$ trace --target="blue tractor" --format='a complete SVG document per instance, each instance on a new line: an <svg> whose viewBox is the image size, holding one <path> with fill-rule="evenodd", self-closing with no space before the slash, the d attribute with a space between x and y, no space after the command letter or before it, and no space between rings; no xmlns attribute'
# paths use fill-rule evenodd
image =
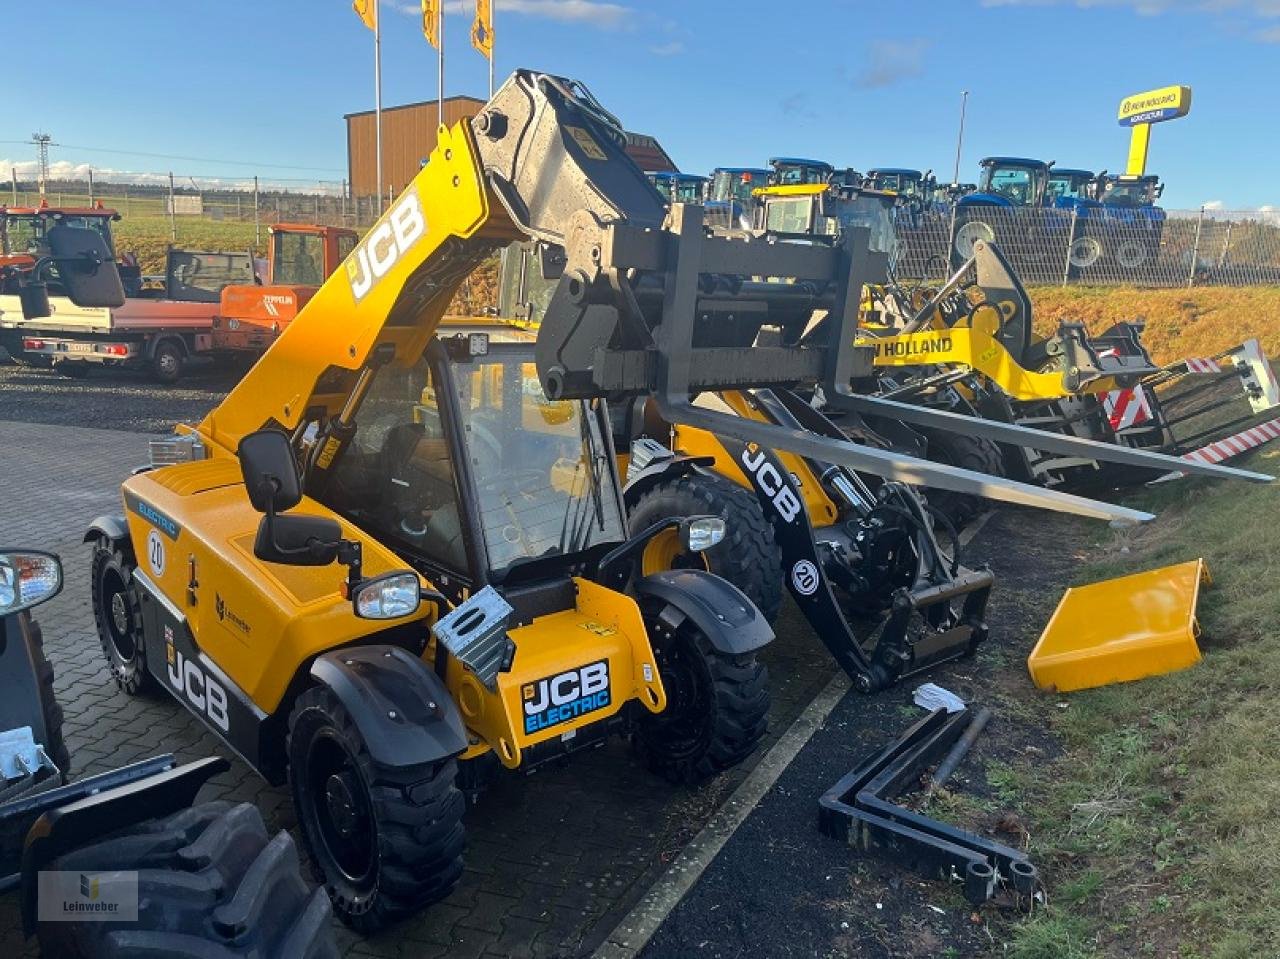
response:
<svg viewBox="0 0 1280 959"><path fill-rule="evenodd" d="M1106 221L1113 224L1124 234L1114 249L1115 260L1121 266L1131 269L1140 267L1154 260L1158 254L1167 214L1164 209L1155 204L1165 188L1157 175L1099 175L1096 193L1105 212Z"/></svg>
<svg viewBox="0 0 1280 959"><path fill-rule="evenodd" d="M706 189L705 209L709 220L723 222L731 227L738 226L749 228L753 222L757 201L752 192L767 184L772 171L764 168L729 167L717 167L712 173Z"/></svg>
<svg viewBox="0 0 1280 959"><path fill-rule="evenodd" d="M668 203L676 202L698 204L702 204L705 185L708 179L704 176L670 171L655 171L644 174Z"/></svg>
<svg viewBox="0 0 1280 959"><path fill-rule="evenodd" d="M772 169L770 184L783 186L828 183L836 171L832 165L823 161L790 157L777 157L769 159L769 164Z"/></svg>

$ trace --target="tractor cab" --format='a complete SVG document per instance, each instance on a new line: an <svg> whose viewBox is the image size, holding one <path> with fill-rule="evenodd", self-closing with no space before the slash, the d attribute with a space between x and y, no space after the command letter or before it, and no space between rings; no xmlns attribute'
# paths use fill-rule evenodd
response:
<svg viewBox="0 0 1280 959"><path fill-rule="evenodd" d="M1097 197L1099 178L1093 171L1082 169L1053 167L1050 171L1046 193L1046 201L1048 205L1058 209L1071 210L1083 214L1100 206Z"/></svg>
<svg viewBox="0 0 1280 959"><path fill-rule="evenodd" d="M708 178L699 175L668 171L646 172L646 175L651 183L669 204L674 202L694 204L700 204L703 199L704 187Z"/></svg>
<svg viewBox="0 0 1280 959"><path fill-rule="evenodd" d="M823 161L799 158L776 157L769 160L773 172L769 179L771 185L786 186L808 184L826 184L836 171L832 165Z"/></svg>
<svg viewBox="0 0 1280 959"><path fill-rule="evenodd" d="M101 238L112 257L116 255L111 223L121 218L118 212L98 205L84 208L52 207L42 203L39 207L26 208L16 207L0 208L0 268L8 267L24 272L33 268L37 260L50 254L47 232L55 225L63 225L91 230ZM135 267L134 277L128 276L126 267L121 269L122 277L128 287L131 279L141 279ZM8 288L14 281L1 281Z"/></svg>
<svg viewBox="0 0 1280 959"><path fill-rule="evenodd" d="M280 223L270 227L270 244L268 250L269 283L274 285L311 286L318 287L337 267L355 247L359 235L354 231L343 228L305 224Z"/></svg>
<svg viewBox="0 0 1280 959"><path fill-rule="evenodd" d="M930 170L923 173L918 170L902 168L877 168L869 171L866 176L866 184L869 188L881 191L891 191L903 197L920 201L925 201L929 199L935 184Z"/></svg>
<svg viewBox="0 0 1280 959"><path fill-rule="evenodd" d="M749 228L753 220L756 203L753 191L767 184L771 171L766 169L719 167L713 171L706 188L705 210L708 221L730 228Z"/></svg>
<svg viewBox="0 0 1280 959"><path fill-rule="evenodd" d="M981 205L1011 207L1039 207L1045 205L1048 184L1052 164L1034 159L1014 157L987 157L979 162L982 169L977 190L959 201L960 206Z"/></svg>
<svg viewBox="0 0 1280 959"><path fill-rule="evenodd" d="M854 227L870 228L870 247L873 252L890 253L895 245L894 211L898 197L893 193L835 184L800 184L791 186L776 186L757 191L761 204L757 217L757 228L783 238L795 238L819 236L837 236Z"/></svg>
<svg viewBox="0 0 1280 959"><path fill-rule="evenodd" d="M1100 200L1105 207L1127 208L1154 207L1165 187L1156 174L1138 176L1121 174L1100 177Z"/></svg>

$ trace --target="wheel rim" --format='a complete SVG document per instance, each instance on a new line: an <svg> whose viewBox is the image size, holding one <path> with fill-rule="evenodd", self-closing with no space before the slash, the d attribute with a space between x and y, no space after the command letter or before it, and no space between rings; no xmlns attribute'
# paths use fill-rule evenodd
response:
<svg viewBox="0 0 1280 959"><path fill-rule="evenodd" d="M657 738L661 739L668 755L677 759L697 753L705 739L712 711L712 695L704 664L690 643L673 638L655 649L658 670L667 696L667 707L653 719Z"/></svg>
<svg viewBox="0 0 1280 959"><path fill-rule="evenodd" d="M110 640L118 657L125 663L132 661L137 651L136 639L133 633L133 618L128 595L128 587L119 571L113 567L103 571L101 582L101 590L104 601L104 616Z"/></svg>
<svg viewBox="0 0 1280 959"><path fill-rule="evenodd" d="M1147 258L1146 250L1140 243L1130 240L1122 244L1117 252L1117 261L1126 268L1134 268L1143 264Z"/></svg>
<svg viewBox="0 0 1280 959"><path fill-rule="evenodd" d="M707 569L707 562L702 554L685 550L677 529L666 529L655 536L645 545L642 557L642 574L647 576L657 572L674 569Z"/></svg>
<svg viewBox="0 0 1280 959"><path fill-rule="evenodd" d="M308 750L305 775L308 787L304 812L313 823L318 851L327 872L335 872L352 885L362 887L369 886L376 861L376 835L369 795L352 757L345 745L329 730L324 730L315 739Z"/></svg>
<svg viewBox="0 0 1280 959"><path fill-rule="evenodd" d="M973 248L975 241L982 240L990 243L995 241L994 231L987 223L979 221L971 221L961 225L957 230L954 244L957 253L966 258L973 256Z"/></svg>
<svg viewBox="0 0 1280 959"><path fill-rule="evenodd" d="M165 349L156 354L156 363L159 370L163 375L172 375L177 373L179 368L179 359L172 351Z"/></svg>
<svg viewBox="0 0 1280 959"><path fill-rule="evenodd" d="M1076 239L1072 244L1070 251L1070 261L1072 266L1079 268L1085 268L1093 265L1102 256L1102 245L1098 239L1091 237L1084 237Z"/></svg>

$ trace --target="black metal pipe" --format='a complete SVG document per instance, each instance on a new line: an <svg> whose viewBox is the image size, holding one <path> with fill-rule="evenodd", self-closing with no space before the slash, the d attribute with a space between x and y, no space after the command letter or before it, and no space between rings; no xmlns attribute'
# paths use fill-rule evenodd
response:
<svg viewBox="0 0 1280 959"><path fill-rule="evenodd" d="M990 708L984 707L976 714L963 734L950 750L938 767L929 787L933 790L941 788L951 776L972 747L992 716Z"/></svg>

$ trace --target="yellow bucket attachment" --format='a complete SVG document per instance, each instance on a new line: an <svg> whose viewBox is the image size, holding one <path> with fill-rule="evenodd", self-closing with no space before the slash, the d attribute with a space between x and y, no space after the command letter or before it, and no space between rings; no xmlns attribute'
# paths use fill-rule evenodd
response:
<svg viewBox="0 0 1280 959"><path fill-rule="evenodd" d="M1068 589L1026 662L1036 687L1061 691L1079 690L1172 672L1194 665L1201 657L1197 641L1200 632L1195 613L1200 586L1212 582L1203 559Z"/></svg>

